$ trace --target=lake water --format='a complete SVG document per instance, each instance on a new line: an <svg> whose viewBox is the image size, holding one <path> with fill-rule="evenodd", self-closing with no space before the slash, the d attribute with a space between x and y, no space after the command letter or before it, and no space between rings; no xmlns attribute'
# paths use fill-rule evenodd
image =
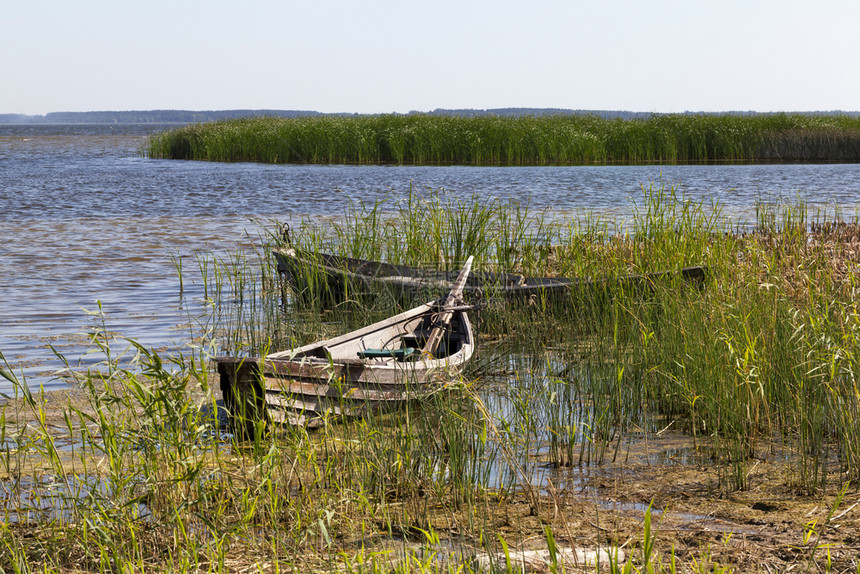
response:
<svg viewBox="0 0 860 574"><path fill-rule="evenodd" d="M93 320L83 310L94 310L100 300L109 328L153 348L168 348L185 343L202 308L200 287L187 283L182 294L174 263L177 257L193 268L195 254L233 249L255 242L261 224L343 214L350 199L371 202L381 198L394 202L408 194L411 185L420 192L443 189L454 196L513 198L563 214L593 213L612 218L627 218L644 185L664 183L677 185L687 198L723 203L723 213L739 221L754 221L757 203L802 198L813 208L853 218L860 207L860 165L601 166L525 168L259 165L169 161L143 158L139 151L149 134L162 126L0 126L0 349L17 374L48 388L64 385L53 374L62 364L50 349L52 345L75 364L87 348L83 333ZM10 386L0 378L0 392L9 392Z"/></svg>

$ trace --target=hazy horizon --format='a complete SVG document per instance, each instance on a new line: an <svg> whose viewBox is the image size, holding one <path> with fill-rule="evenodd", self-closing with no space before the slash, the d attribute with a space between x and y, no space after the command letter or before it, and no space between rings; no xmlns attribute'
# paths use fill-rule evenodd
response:
<svg viewBox="0 0 860 574"><path fill-rule="evenodd" d="M485 108L437 108L425 110L411 110L407 112L371 112L365 113L350 111L323 112L311 109L266 109L244 108L200 109L176 108L142 109L104 109L82 110L54 110L40 114L28 114L0 111L0 116L16 116L30 118L44 118L51 115L70 114L122 114L137 113L141 114L169 112L182 113L233 113L238 112L261 113L268 112L325 115L376 115L390 113L401 115L416 114L451 113L463 112L482 113L528 111L547 113L555 112L572 114L609 113L640 115L719 114L831 114L860 114L860 109L824 109L760 111L739 109L710 111L698 110L685 110L677 112L657 112L629 109L611 109L605 108L587 109L525 107Z"/></svg>

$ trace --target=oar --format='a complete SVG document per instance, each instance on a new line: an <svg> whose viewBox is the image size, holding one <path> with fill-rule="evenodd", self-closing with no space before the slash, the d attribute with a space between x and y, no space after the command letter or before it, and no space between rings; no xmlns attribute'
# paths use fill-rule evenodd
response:
<svg viewBox="0 0 860 574"><path fill-rule="evenodd" d="M421 353L426 356L434 356L436 349L440 343L445 330L450 323L453 316L454 311L450 309L454 304L462 295L472 264L473 256L469 256L463 268L456 279L452 288L442 304L442 311L431 329L430 333Z"/></svg>

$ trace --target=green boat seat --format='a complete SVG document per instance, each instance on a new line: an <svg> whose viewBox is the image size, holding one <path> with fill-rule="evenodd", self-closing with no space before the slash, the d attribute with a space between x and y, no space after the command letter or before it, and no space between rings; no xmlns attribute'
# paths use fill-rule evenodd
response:
<svg viewBox="0 0 860 574"><path fill-rule="evenodd" d="M358 357L362 359L373 358L390 358L403 359L418 351L416 348L410 347L404 347L406 348L390 349L368 349L358 352Z"/></svg>

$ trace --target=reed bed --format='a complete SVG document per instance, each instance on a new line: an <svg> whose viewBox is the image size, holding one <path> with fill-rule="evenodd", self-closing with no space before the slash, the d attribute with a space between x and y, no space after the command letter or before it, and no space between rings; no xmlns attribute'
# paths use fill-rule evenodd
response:
<svg viewBox="0 0 860 574"><path fill-rule="evenodd" d="M500 556L496 571L517 571L510 561L513 549L587 543L626 554L626 559L593 567L564 565L553 551L553 571L671 572L766 571L771 566L857 568L826 525L849 512L839 507L860 479L860 394L856 386L860 340L854 281L860 257L860 224L823 213L810 214L803 204L762 205L756 223L728 228L717 205L691 203L671 187L645 187L630 222L606 222L590 216L574 220L514 203L456 199L440 194L411 194L395 209L356 202L341 219L320 223L309 219L290 230L295 246L452 269L471 254L480 268L504 267L526 273L600 277L608 281L574 290L561 301L536 299L515 305L493 299L474 317L480 331L479 352L463 377L425 401L347 421L327 420L320 430L273 429L257 422L243 441L215 423L219 394L208 360L214 349L251 356L317 339L387 315L407 304L378 292L335 304L280 288L268 250L282 243L281 229L273 224L264 250L197 260L211 309L204 340L169 358L132 343L133 362L112 353L101 317L95 313L90 339L105 361L83 372L68 369L75 390L61 398L31 388L7 365L0 373L16 390L0 407L0 498L5 518L0 524L0 567L5 571L155 571L484 572L480 556ZM668 430L685 436L701 456L694 471L716 477L702 489L726 500L760 488L810 495L809 517L826 501L819 523L810 518L785 553L773 551L765 562L743 536L697 537L682 529L666 528L651 513L615 514L584 502L582 490L599 489L603 469L620 463L622 483L641 443L656 439ZM670 275L644 289L611 280L634 273L676 269L704 263L710 272L702 290ZM564 486L564 472L573 472L583 483ZM771 463L777 474L759 475L754 469Z"/></svg>
<svg viewBox="0 0 860 574"><path fill-rule="evenodd" d="M655 115L646 119L609 119L591 115L561 115L510 117L490 116L465 117L421 115L325 116L290 118L247 118L187 126L152 136L143 151L148 157L231 162L330 164L470 165L503 166L666 163L756 162L860 162L860 118L841 115L808 115L779 113L742 115L722 114Z"/></svg>
<svg viewBox="0 0 860 574"><path fill-rule="evenodd" d="M379 204L354 204L341 220L319 229L307 221L293 232L293 244L300 249L445 269L457 269L467 253L475 256L475 269L503 269L534 276L592 277L602 281L573 289L565 303L533 299L520 308L494 301L480 313L480 332L483 339L539 359L540 368L513 368L519 374L541 372L540 376L522 376L507 387L531 380L539 389L526 386L521 394L535 400L567 402L567 411L554 404L529 405L504 418L510 423L524 412L523 428L546 430L539 438L557 445L549 457L569 465L569 451L576 450L582 460L603 459L608 444L615 443L613 459L627 431L634 426L653 428L667 420L696 440L713 441L727 471L721 483L727 491L747 489L746 474L763 447L776 441L793 452L792 482L809 493L826 488L834 464L841 470L837 483L860 480L860 459L854 454L857 435L852 417L858 407L855 380L858 328L854 302L856 265L860 257L860 240L856 222L826 223L828 214L809 214L803 204L760 205L757 221L746 227L722 219L720 205L702 205L683 198L674 187L644 187L631 221L613 226L595 219L571 221L512 202L490 202L410 194L396 209L383 213ZM709 268L705 288L697 291L671 276L643 291L615 286L615 279L701 264ZM385 304L384 297L370 301L353 292L355 303L370 308ZM582 452L568 442L575 439L596 453ZM592 430L587 440L580 433L584 427ZM493 354L488 363L503 359ZM548 372L542 363L556 365Z"/></svg>

